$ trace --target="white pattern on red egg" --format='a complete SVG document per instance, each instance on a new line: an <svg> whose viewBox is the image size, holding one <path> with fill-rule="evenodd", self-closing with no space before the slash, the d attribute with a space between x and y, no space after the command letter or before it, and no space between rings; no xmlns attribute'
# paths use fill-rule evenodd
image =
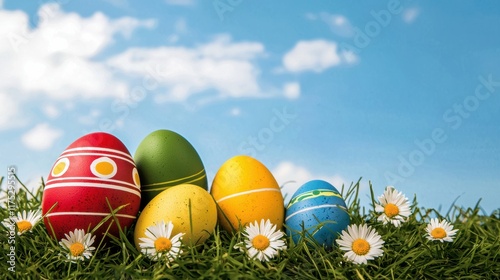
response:
<svg viewBox="0 0 500 280"><path fill-rule="evenodd" d="M135 164L127 149L120 140L110 134L98 132L86 135L78 139L69 146L56 161L47 179L42 202L42 214L47 214L44 221L50 234L54 229L55 238L60 239L64 234L77 228L90 229L95 226L104 218L110 214L111 210L126 205L116 215L121 226L130 226L135 219L140 206L140 185ZM96 231L96 235L100 238L107 229L107 223ZM118 235L118 228L115 222L110 229L110 234Z"/></svg>

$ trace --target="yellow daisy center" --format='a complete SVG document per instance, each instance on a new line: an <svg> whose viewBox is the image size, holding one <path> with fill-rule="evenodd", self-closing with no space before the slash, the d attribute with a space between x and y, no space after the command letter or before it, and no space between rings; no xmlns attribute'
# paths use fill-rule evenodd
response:
<svg viewBox="0 0 500 280"><path fill-rule="evenodd" d="M389 203L385 206L384 211L385 215L389 218L393 218L395 216L399 214L399 207L392 203Z"/></svg>
<svg viewBox="0 0 500 280"><path fill-rule="evenodd" d="M253 238L252 243L253 247L260 251L264 250L269 247L270 243L270 241L266 236L259 234Z"/></svg>
<svg viewBox="0 0 500 280"><path fill-rule="evenodd" d="M446 232L443 228L437 227L431 231L431 236L436 239L442 239L446 237L447 236Z"/></svg>
<svg viewBox="0 0 500 280"><path fill-rule="evenodd" d="M158 252L168 251L171 249L172 245L171 240L165 237L160 237L156 239L154 243L155 249Z"/></svg>
<svg viewBox="0 0 500 280"><path fill-rule="evenodd" d="M32 224L28 221L24 220L17 222L18 231L21 232L21 233L31 229L32 228Z"/></svg>
<svg viewBox="0 0 500 280"><path fill-rule="evenodd" d="M85 249L83 244L78 242L76 242L72 244L69 249L72 255L72 256L76 257L82 255Z"/></svg>
<svg viewBox="0 0 500 280"><path fill-rule="evenodd" d="M352 251L358 255L365 255L369 252L370 248L370 243L363 239L358 239L354 241L352 245Z"/></svg>

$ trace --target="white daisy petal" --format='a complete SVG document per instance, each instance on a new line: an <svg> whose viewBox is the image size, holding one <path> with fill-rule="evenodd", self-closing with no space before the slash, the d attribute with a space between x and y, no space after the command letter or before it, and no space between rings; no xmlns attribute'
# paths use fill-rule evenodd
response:
<svg viewBox="0 0 500 280"><path fill-rule="evenodd" d="M281 231L276 231L272 230L274 231L269 237L270 240L273 241L277 241L281 239L284 235L285 234Z"/></svg>
<svg viewBox="0 0 500 280"><path fill-rule="evenodd" d="M70 231L68 236L65 232L65 238L62 238L59 243L67 252L68 250L67 257L70 261L89 259L92 255L92 251L94 251L96 247L91 246L96 238L91 233L87 233L82 229L75 229L74 231Z"/></svg>
<svg viewBox="0 0 500 280"><path fill-rule="evenodd" d="M258 220L246 226L242 235L245 239L244 242L247 254L250 259L254 258L260 261L268 261L278 255L280 250L286 250L287 247L285 242L282 238L286 235L280 230L276 230L276 225L272 224L269 219L265 220L262 219L259 224ZM244 250L241 245L240 250ZM257 236L258 240L254 240ZM254 244L255 241L258 244Z"/></svg>
<svg viewBox="0 0 500 280"><path fill-rule="evenodd" d="M407 198L399 191L395 190L393 186L388 186L382 195L378 197L379 203L375 203L375 212L380 213L380 216L376 219L384 224L384 225L390 223L396 227L399 227L411 215L410 206Z"/></svg>
<svg viewBox="0 0 500 280"><path fill-rule="evenodd" d="M351 237L352 241L353 241L359 237L358 235L359 235L358 225L351 225L353 226L349 226L347 230L348 230L347 232L349 237Z"/></svg>
<svg viewBox="0 0 500 280"><path fill-rule="evenodd" d="M40 221L42 217L41 210L37 209L38 210L31 210L27 212L24 210L21 212L17 213L17 216L12 217L4 219L2 223L6 228L10 228L15 225L17 228L17 234L20 235L26 232L30 232L36 224Z"/></svg>
<svg viewBox="0 0 500 280"><path fill-rule="evenodd" d="M344 230L336 241L340 249L347 252L343 255L346 259L356 264L366 264L367 260L371 260L375 258L383 255L382 246L384 242L379 234L372 228L366 225L359 225L361 226L355 225L349 225L347 231Z"/></svg>
<svg viewBox="0 0 500 280"><path fill-rule="evenodd" d="M182 252L181 247L181 243L182 237L185 233L179 233L172 237L171 236L174 227L172 222L170 221L166 223L162 220L156 224L152 225L145 230L146 237L139 238L140 241L139 246L141 249L141 253L145 255L154 261L159 259L163 259L169 263L174 261ZM157 252L156 241L161 238L166 238L170 242L169 247L164 248Z"/></svg>
<svg viewBox="0 0 500 280"><path fill-rule="evenodd" d="M254 224L250 223L250 225L245 228L245 232L242 234L246 236L246 237L253 236L260 234L260 229L259 225L256 220Z"/></svg>
<svg viewBox="0 0 500 280"><path fill-rule="evenodd" d="M427 226L426 229L427 234L426 238L431 241L451 242L453 242L454 237L458 230L456 229L454 230L452 225L447 221L443 219L440 223L437 218L433 218Z"/></svg>
<svg viewBox="0 0 500 280"><path fill-rule="evenodd" d="M354 240L351 235L347 231L343 230L342 230L341 234L345 236L344 240L341 241L346 242L346 244L349 244L353 242Z"/></svg>
<svg viewBox="0 0 500 280"><path fill-rule="evenodd" d="M382 205L376 204L375 205L375 211L378 212L382 212L384 211L384 207Z"/></svg>
<svg viewBox="0 0 500 280"><path fill-rule="evenodd" d="M265 261L265 262L269 260L267 256L261 251L258 251L256 258L260 261Z"/></svg>
<svg viewBox="0 0 500 280"><path fill-rule="evenodd" d="M248 255L251 259L252 258L258 255L259 251L260 250L255 249L257 248L251 247L249 248L248 249Z"/></svg>
<svg viewBox="0 0 500 280"><path fill-rule="evenodd" d="M152 239L156 239L157 234L154 233L149 230L146 230L145 235L148 237L146 238Z"/></svg>

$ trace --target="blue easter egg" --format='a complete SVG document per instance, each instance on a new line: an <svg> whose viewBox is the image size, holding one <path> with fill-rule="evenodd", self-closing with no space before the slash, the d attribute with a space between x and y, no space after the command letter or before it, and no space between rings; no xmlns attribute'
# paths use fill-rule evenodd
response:
<svg viewBox="0 0 500 280"><path fill-rule="evenodd" d="M293 195L286 209L285 220L287 235L292 237L293 241L297 243L303 235L303 230L305 230L307 236L329 249L333 246L335 240L338 236L350 223L350 218L347 209L346 203L336 188L327 182L322 180L312 180L301 186Z"/></svg>

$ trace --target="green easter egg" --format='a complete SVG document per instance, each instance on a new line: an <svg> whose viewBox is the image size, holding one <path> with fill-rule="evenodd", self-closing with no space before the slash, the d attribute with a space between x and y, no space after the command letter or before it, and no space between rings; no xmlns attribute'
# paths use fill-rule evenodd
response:
<svg viewBox="0 0 500 280"><path fill-rule="evenodd" d="M157 130L146 136L139 145L135 153L134 158L141 181L141 209L152 199L158 194L168 188L181 184L193 184L201 187L207 191L208 185L204 166L199 155L192 145L182 136L175 132L168 130Z"/></svg>

